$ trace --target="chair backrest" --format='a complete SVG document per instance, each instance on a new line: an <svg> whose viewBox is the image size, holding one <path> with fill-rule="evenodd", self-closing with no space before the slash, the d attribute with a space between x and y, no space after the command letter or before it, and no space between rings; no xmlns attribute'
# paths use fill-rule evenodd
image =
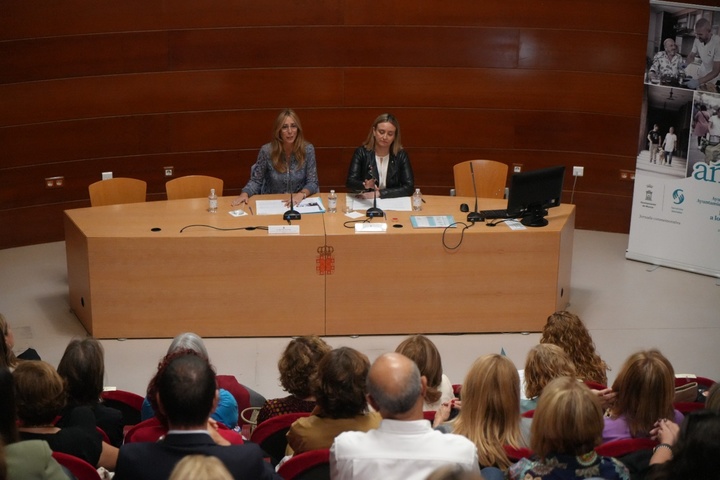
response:
<svg viewBox="0 0 720 480"><path fill-rule="evenodd" d="M285 480L330 480L329 449L319 449L305 452L295 455L278 468L278 474Z"/></svg>
<svg viewBox="0 0 720 480"><path fill-rule="evenodd" d="M168 200L172 200L192 198L201 198L206 197L210 194L210 190L215 189L216 196L222 196L223 192L223 180L212 176L196 175L190 175L176 178L166 182L166 192Z"/></svg>
<svg viewBox="0 0 720 480"><path fill-rule="evenodd" d="M75 476L77 480L101 480L101 478L95 467L84 460L69 454L53 451L52 456L58 463L66 468Z"/></svg>
<svg viewBox="0 0 720 480"><path fill-rule="evenodd" d="M489 160L470 160L456 164L453 168L455 189L457 196L475 197L473 186L470 165L472 162L478 198L503 198L507 179L508 167L505 163Z"/></svg>
<svg viewBox="0 0 720 480"><path fill-rule="evenodd" d="M251 406L250 395L247 389L243 385L239 383L234 375L217 375L216 380L219 388L227 390L235 399L238 405L238 410L240 412Z"/></svg>
<svg viewBox="0 0 720 480"><path fill-rule="evenodd" d="M152 417L141 422L131 427L126 433L124 443L143 442L157 442L161 437L167 433L167 430L156 417ZM224 438L234 445L240 445L244 443L242 436L236 432L219 423L218 424L218 433Z"/></svg>
<svg viewBox="0 0 720 480"><path fill-rule="evenodd" d="M131 203L140 203L146 201L147 185L146 181L130 178L118 177L99 181L89 185L88 190L92 207L100 206Z"/></svg>
<svg viewBox="0 0 720 480"><path fill-rule="evenodd" d="M120 390L114 390L110 391L103 391L101 395L104 404L109 407L115 408L121 412L125 426L131 426L140 423L141 419L141 410L143 401L143 397L132 392Z"/></svg>
<svg viewBox="0 0 720 480"><path fill-rule="evenodd" d="M269 456L272 464L276 466L284 456L287 445L287 440L286 435L292 425L298 418L310 416L309 412L301 412L299 413L292 413L275 416L259 424L252 433L251 440L260 446L265 453Z"/></svg>
<svg viewBox="0 0 720 480"><path fill-rule="evenodd" d="M649 438L627 438L606 442L596 447L595 450L599 455L616 458L641 450L651 450L659 443Z"/></svg>
<svg viewBox="0 0 720 480"><path fill-rule="evenodd" d="M528 448L522 447L515 448L509 445L504 445L503 447L508 458L511 462L516 462L523 458L530 458L534 455L533 451Z"/></svg>

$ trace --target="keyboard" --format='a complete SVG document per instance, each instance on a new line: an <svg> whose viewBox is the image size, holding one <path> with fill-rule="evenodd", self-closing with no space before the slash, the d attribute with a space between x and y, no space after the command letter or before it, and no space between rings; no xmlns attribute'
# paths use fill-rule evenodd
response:
<svg viewBox="0 0 720 480"><path fill-rule="evenodd" d="M498 209L494 210L482 210L478 212L481 217L485 219L500 219L515 218L517 215L512 214L506 209Z"/></svg>

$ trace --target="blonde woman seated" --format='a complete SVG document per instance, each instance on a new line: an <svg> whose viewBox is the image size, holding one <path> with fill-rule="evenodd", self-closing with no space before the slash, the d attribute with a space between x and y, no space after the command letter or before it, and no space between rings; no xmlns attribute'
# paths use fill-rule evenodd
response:
<svg viewBox="0 0 720 480"><path fill-rule="evenodd" d="M614 458L599 456L593 449L600 444L603 425L602 407L596 395L592 393L588 387L571 377L561 377L551 381L545 388L538 402L531 428L531 448L537 456L539 460L522 459L507 470L507 478L511 480L530 479L577 479L594 478L627 480L631 477L625 466Z"/></svg>
<svg viewBox="0 0 720 480"><path fill-rule="evenodd" d="M401 342L396 349L396 353L400 353L414 361L420 371L421 375L426 377L427 381L427 389L424 399L423 411L435 411L439 409L443 403L449 402L455 398L452 385L448 377L444 374L440 354L434 343L429 339L422 335L414 335Z"/></svg>
<svg viewBox="0 0 720 480"><path fill-rule="evenodd" d="M595 382L602 385L607 385L607 373L609 369L607 365L596 352L594 343L589 332L579 317L572 313L565 311L560 311L549 316L542 332L540 343L547 343L557 345L567 353L574 365L578 376L581 380Z"/></svg>
<svg viewBox="0 0 720 480"><path fill-rule="evenodd" d="M524 377L525 383L524 388L526 398L521 400L521 413L533 410L537 407L538 398L543 389L549 382L555 378L563 376L576 377L575 367L567 354L559 346L552 344L538 344L529 351L526 360L524 372Z"/></svg>
<svg viewBox="0 0 720 480"><path fill-rule="evenodd" d="M532 419L520 419L520 383L518 373L512 361L506 357L496 354L480 356L472 365L463 383L462 396L462 406L457 418L443 425L439 425L448 419L450 412L450 405L444 404L437 412L434 423L440 430L465 436L476 444L481 467L495 467L505 470L511 464L504 449L504 444L517 448L526 447L529 441L529 426Z"/></svg>
<svg viewBox="0 0 720 480"><path fill-rule="evenodd" d="M658 350L653 349L636 353L628 357L611 388L616 394L614 405L607 412L602 436L604 442L626 438L648 437L659 419L672 419L677 425L683 421L683 414L673 408L674 390L674 371L672 365Z"/></svg>

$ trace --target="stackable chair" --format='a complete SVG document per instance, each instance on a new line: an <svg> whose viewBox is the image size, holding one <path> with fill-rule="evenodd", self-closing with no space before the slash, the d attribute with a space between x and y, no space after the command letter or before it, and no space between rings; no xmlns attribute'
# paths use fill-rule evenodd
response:
<svg viewBox="0 0 720 480"><path fill-rule="evenodd" d="M118 177L110 179L98 181L88 186L91 205L93 207L119 204L136 203L146 202L147 183L141 180L130 178Z"/></svg>
<svg viewBox="0 0 720 480"><path fill-rule="evenodd" d="M68 469L77 480L102 480L96 468L84 460L75 456L60 452L56 452L52 452L52 457L61 465Z"/></svg>
<svg viewBox="0 0 720 480"><path fill-rule="evenodd" d="M216 196L222 196L223 192L223 180L216 177L201 175L189 175L187 176L179 177L166 182L166 192L168 200L172 200L194 198L200 198L207 197L211 189L215 189Z"/></svg>
<svg viewBox="0 0 720 480"><path fill-rule="evenodd" d="M276 466L285 455L285 451L287 446L287 440L286 435L292 425L298 418L310 416L308 412L292 413L275 416L257 425L251 436L250 440L260 446L264 452L268 455L273 466Z"/></svg>
<svg viewBox="0 0 720 480"><path fill-rule="evenodd" d="M470 164L472 163L477 193L477 197L482 198L504 198L505 188L507 179L508 167L506 164L491 160L469 160L454 165L453 169L455 190L457 196L475 197L475 190L473 187L473 183Z"/></svg>

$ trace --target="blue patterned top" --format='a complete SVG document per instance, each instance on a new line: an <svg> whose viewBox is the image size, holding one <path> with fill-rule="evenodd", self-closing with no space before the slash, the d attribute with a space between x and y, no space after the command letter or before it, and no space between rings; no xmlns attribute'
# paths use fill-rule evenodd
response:
<svg viewBox="0 0 720 480"><path fill-rule="evenodd" d="M258 194L266 194L295 193L307 188L309 195L319 192L319 185L314 148L312 144L306 143L305 161L302 167L298 168L298 162L293 154L290 160L290 171L289 180L287 172L279 172L273 167L271 157L271 146L269 142L261 148L256 162L251 168L250 178L246 186L241 190L250 196ZM288 193L288 182L290 187Z"/></svg>
<svg viewBox="0 0 720 480"><path fill-rule="evenodd" d="M597 478L612 480L630 480L628 469L620 462L612 457L602 457L593 451L587 454L576 456L560 454L556 455L550 455L544 460L531 460L524 458L509 467L506 478L510 480L536 480L540 479L557 480L571 480Z"/></svg>

